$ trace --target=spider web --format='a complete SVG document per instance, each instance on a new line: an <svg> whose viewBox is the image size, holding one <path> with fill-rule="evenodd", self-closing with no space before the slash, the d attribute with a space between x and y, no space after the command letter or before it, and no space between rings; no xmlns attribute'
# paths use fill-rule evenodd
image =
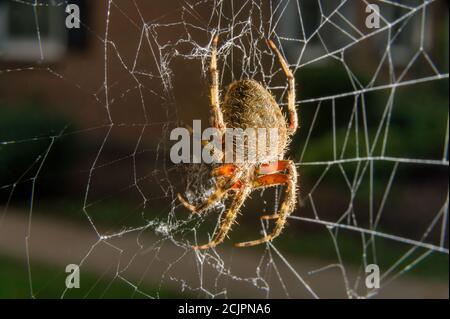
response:
<svg viewBox="0 0 450 319"><path fill-rule="evenodd" d="M372 29L366 28L364 22L369 1L278 1L274 0L212 1L183 1L155 8L142 1L100 1L102 24L80 22L96 46L102 46L102 63L91 70L93 81L88 74L76 75L74 67L60 68L46 62L38 12L42 6L66 7L67 1L9 1L33 9L36 22L36 41L39 45L41 58L27 66L0 70L3 80L44 73L54 81L76 101L90 101L79 129L73 130L69 126L55 134L0 141L1 153L11 152L7 146L47 142L46 146L11 184L1 182L0 189L7 195L1 220L12 214L15 194L20 187L29 188L27 226L24 239L31 297L40 297L33 270L35 242L42 241L33 234L41 193L34 190L52 169L46 165L56 146L67 142L67 136L96 137L95 152L86 151L88 166L84 162L71 173L83 180L77 213L89 238L79 253L66 258L84 269L95 269L99 279L109 278L105 291L118 282L130 287L129 297L159 298L165 289L177 290L181 295L203 298L230 298L239 296L296 298L396 296L396 282L408 282L407 273L419 268L433 255L448 256L448 93L443 117L432 118L439 133L430 140L427 134L420 143L431 145L440 152L428 155L411 148L397 152L393 132L404 93L448 83L448 64L439 62L429 47L434 32L431 14L440 1L376 1L380 8L380 27ZM256 201L264 203L264 215L276 212L283 197L283 188L253 193L253 198L242 212L248 233L238 235L241 225L235 226L224 244L208 251L194 251L191 244L206 242L212 236L228 203L219 204L203 216L190 216L175 198L179 191L195 202L202 202L213 189L214 181L209 178L209 167L202 165L179 167L169 161L170 129L189 123L192 117L206 119L208 115L208 70L212 36L220 33L218 53L222 92L233 80L251 78L258 80L273 93L285 111L287 84L276 60L265 43L269 37L279 46L297 77L297 103L301 126L288 154L295 160L300 176L300 204L289 218L289 224L278 239L260 247L241 249L230 247L235 238L255 239L270 231L271 223L261 222L252 208ZM397 247L395 258L381 268L381 285L378 290L365 287L366 265L383 261L386 244ZM309 255L303 258L303 249L292 252L311 233L319 233L325 241L316 244L330 246L334 254L325 259ZM334 88L322 75L319 96L304 91L311 81L302 74L328 73L338 67L341 71L338 81L346 84ZM403 215L395 219L396 208L407 205L403 194L411 190L412 197L408 207L425 215L416 220ZM109 226L102 223L108 213L99 208L103 204L115 205L121 200L127 203ZM421 182L432 176L430 188L437 196L422 196L407 184L417 180ZM364 54L371 54L366 71L370 76L364 80L359 74ZM116 183L115 173L121 169L128 178ZM73 251L81 243L64 244L62 251ZM111 148L117 143L125 144L123 153ZM61 297L71 296L71 289L62 289ZM149 280L157 288L149 290L144 288ZM357 256L357 263L348 261L348 254ZM408 233L407 223L414 225L415 233ZM57 249L55 243L46 243L48 249ZM325 150L317 155L319 141ZM427 127L417 123L417 130L423 130ZM348 246L348 238L357 244Z"/></svg>

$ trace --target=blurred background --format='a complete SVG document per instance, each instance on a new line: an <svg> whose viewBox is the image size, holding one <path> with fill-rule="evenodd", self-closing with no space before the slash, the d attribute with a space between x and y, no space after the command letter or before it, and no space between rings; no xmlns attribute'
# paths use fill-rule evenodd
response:
<svg viewBox="0 0 450 319"><path fill-rule="evenodd" d="M448 298L448 94L449 26L447 1L337 1L333 4L319 0L276 1L172 1L0 0L0 298L57 298L62 297L117 298L175 297L180 298L239 297L340 297L375 296L393 298ZM259 216L273 213L279 202L282 188L252 194L228 240L214 252L198 255L188 246L196 241L206 242L214 229L223 205L201 217L192 217L175 201L178 191L204 198L213 183L207 175L211 167L171 164L169 131L198 119L209 122L209 46L213 32L220 29L219 63L222 90L235 79L253 77L270 89L284 109L286 83L263 40L269 36L278 43L295 73L301 128L294 137L288 154L298 165L300 202L284 233L272 245L238 250L232 243L259 238L261 230ZM382 276L381 289L374 291L364 286L366 264L379 264ZM65 289L67 264L81 265L81 289ZM366 26L369 2L380 6L381 28L373 30ZM66 5L75 4L80 8L80 28L66 28Z"/></svg>

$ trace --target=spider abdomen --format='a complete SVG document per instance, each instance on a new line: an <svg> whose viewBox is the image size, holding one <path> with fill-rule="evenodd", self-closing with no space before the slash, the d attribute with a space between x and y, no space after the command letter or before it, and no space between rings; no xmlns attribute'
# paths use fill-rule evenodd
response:
<svg viewBox="0 0 450 319"><path fill-rule="evenodd" d="M261 84L254 80L240 80L234 82L229 86L224 98L222 109L224 120L226 127L233 128L239 128L244 129L251 128L258 129L262 128L269 129L276 128L278 133L277 140L277 155L282 156L287 145L288 141L287 123L282 113L280 108L271 94ZM267 143L267 147L274 147L268 143ZM264 162L263 158L260 162Z"/></svg>

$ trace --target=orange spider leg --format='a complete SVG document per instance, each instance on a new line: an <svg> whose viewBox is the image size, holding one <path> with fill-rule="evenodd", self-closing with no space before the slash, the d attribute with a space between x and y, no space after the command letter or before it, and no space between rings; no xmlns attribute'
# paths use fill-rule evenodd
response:
<svg viewBox="0 0 450 319"><path fill-rule="evenodd" d="M214 176L218 176L231 177L236 173L237 169L237 167L233 164L225 164L216 168L212 171L212 175Z"/></svg>
<svg viewBox="0 0 450 319"><path fill-rule="evenodd" d="M212 176L221 177L226 177L230 178L234 176L236 174L237 170L237 169L236 165L232 164L224 164L212 170ZM237 180L231 188L231 190L239 190L243 185L243 183L239 180Z"/></svg>
<svg viewBox="0 0 450 319"><path fill-rule="evenodd" d="M288 174L282 174L278 173L274 174L261 176L255 180L253 184L255 188L273 186L283 184L287 185L285 196L278 214L271 215L262 217L265 219L276 219L275 227L271 233L260 239L236 244L237 247L246 247L261 244L272 240L280 235L286 223L287 217L291 214L295 207L296 201L296 193L297 173L295 165L292 161L288 161L288 167L287 165Z"/></svg>
<svg viewBox="0 0 450 319"><path fill-rule="evenodd" d="M232 188L230 189L234 190L238 190L242 188L244 184L239 180L232 186Z"/></svg>
<svg viewBox="0 0 450 319"><path fill-rule="evenodd" d="M261 216L261 219L266 220L270 220L279 218L279 215L278 214L274 214L272 215L267 215Z"/></svg>
<svg viewBox="0 0 450 319"><path fill-rule="evenodd" d="M213 169L212 173L212 176L221 177L225 177L229 178L233 177L236 173L237 171L237 167L233 164L225 164ZM237 180L231 188L231 190L239 190L243 185L243 183L239 180Z"/></svg>
<svg viewBox="0 0 450 319"><path fill-rule="evenodd" d="M281 171L288 169L289 165L290 162L286 160L281 160L279 161L273 162L265 164L261 164L257 169L257 173L263 175L275 173Z"/></svg>
<svg viewBox="0 0 450 319"><path fill-rule="evenodd" d="M282 185L287 184L290 178L290 176L286 174L277 173L275 174L265 175L260 177L256 179L253 183L254 188L260 188L272 186Z"/></svg>
<svg viewBox="0 0 450 319"><path fill-rule="evenodd" d="M253 182L253 185L255 189L268 187L287 184L290 178L290 176L285 174L273 174L269 175L261 176ZM270 220L279 218L279 214L275 214L271 215L267 215L261 216L261 219L266 220ZM276 166L274 165L280 162L274 162L276 163L267 164L269 165ZM282 162L289 162L287 161L279 161Z"/></svg>

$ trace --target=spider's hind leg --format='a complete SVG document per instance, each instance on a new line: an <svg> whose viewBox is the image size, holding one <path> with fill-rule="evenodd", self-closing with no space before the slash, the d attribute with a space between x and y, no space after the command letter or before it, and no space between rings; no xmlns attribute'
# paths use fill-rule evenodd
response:
<svg viewBox="0 0 450 319"><path fill-rule="evenodd" d="M218 232L215 236L213 240L208 243L203 245L193 246L193 248L201 250L215 247L223 241L230 230L232 225L235 221L240 209L247 197L250 193L251 189L248 187L242 187L238 192L224 218L221 224Z"/></svg>
<svg viewBox="0 0 450 319"><path fill-rule="evenodd" d="M295 165L292 161L285 161L286 167L288 171L288 174L278 174L264 175L258 178L255 182L255 187L272 186L283 184L287 185L284 201L282 202L280 210L278 214L263 216L262 219L276 219L275 227L271 233L260 239L236 244L237 247L246 247L258 245L270 241L279 235L280 235L286 223L288 216L291 214L295 207L296 201L296 193L297 173Z"/></svg>

